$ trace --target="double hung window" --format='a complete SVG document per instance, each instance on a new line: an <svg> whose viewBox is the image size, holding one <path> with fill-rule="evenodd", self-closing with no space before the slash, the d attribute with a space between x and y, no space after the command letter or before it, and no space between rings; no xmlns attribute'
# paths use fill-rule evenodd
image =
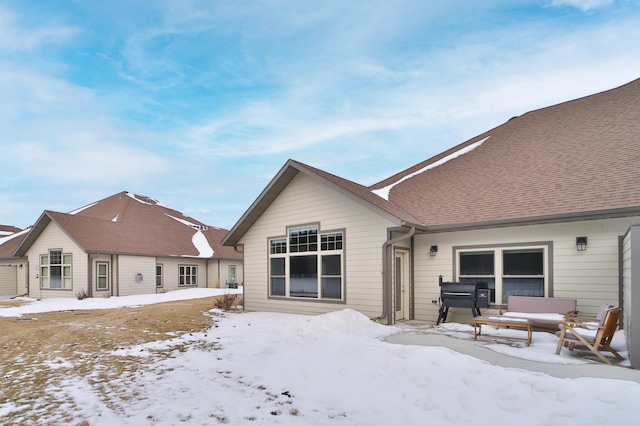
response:
<svg viewBox="0 0 640 426"><path fill-rule="evenodd" d="M193 265L179 265L178 270L179 268L179 286L197 286L197 266Z"/></svg>
<svg viewBox="0 0 640 426"><path fill-rule="evenodd" d="M506 304L510 295L533 296L543 297L548 295L548 271L547 258L548 246L543 246L504 247L473 249L456 248L459 280L463 282L473 282L482 281L486 282L491 290L491 303Z"/></svg>
<svg viewBox="0 0 640 426"><path fill-rule="evenodd" d="M109 264L106 262L96 262L96 286L97 290L108 290L109 286Z"/></svg>
<svg viewBox="0 0 640 426"><path fill-rule="evenodd" d="M163 287L163 264L156 264L156 287L159 288Z"/></svg>
<svg viewBox="0 0 640 426"><path fill-rule="evenodd" d="M294 298L342 300L344 296L343 263L344 256L343 249L343 232L320 232L318 226L309 226L289 229L286 237L273 238L269 240L269 295Z"/></svg>
<svg viewBox="0 0 640 426"><path fill-rule="evenodd" d="M52 249L45 255L40 255L40 273L41 287L44 289L72 289L72 277L71 273L72 263L72 255L63 253L62 250Z"/></svg>

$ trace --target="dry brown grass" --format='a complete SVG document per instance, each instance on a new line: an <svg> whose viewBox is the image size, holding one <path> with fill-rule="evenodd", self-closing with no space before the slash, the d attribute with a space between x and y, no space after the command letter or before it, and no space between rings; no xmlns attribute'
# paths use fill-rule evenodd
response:
<svg viewBox="0 0 640 426"><path fill-rule="evenodd" d="M7 403L21 408L12 412L11 424L46 424L48 417L55 415L59 421L61 412L68 413L65 420L71 424L82 424L81 420L73 417L74 407L69 405L69 401L56 396L55 391L69 375L69 368L77 375L87 378L93 386L99 389L106 404L117 410L117 405L136 395L126 395L127 389L114 389L111 384L114 380L121 381L133 376L141 369L145 369L154 359L126 356L108 356L112 351L154 341L167 340L181 334L200 332L210 328L215 317L207 312L220 303L215 297L135 307L101 310L56 312L26 315L20 318L0 318L2 357L0 361L0 408ZM182 350L179 346L171 350Z"/></svg>

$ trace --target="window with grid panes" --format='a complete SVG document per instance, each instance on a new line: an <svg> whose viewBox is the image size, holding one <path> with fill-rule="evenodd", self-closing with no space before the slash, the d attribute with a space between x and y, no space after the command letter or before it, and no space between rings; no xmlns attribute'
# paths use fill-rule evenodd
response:
<svg viewBox="0 0 640 426"><path fill-rule="evenodd" d="M343 232L320 232L317 226L290 228L286 238L273 238L269 240L269 295L274 296L294 298L339 300L343 299L344 292L343 271Z"/></svg>

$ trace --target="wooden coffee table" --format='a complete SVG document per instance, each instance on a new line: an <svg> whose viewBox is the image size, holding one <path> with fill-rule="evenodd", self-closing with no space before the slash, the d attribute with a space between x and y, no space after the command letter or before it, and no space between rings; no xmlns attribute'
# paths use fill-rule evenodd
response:
<svg viewBox="0 0 640 426"><path fill-rule="evenodd" d="M474 318L474 340L477 340L477 337L481 335L481 328L483 324L489 325L519 328L527 328L527 345L530 346L532 338L533 327L534 321L530 319L510 317L500 316L479 316Z"/></svg>

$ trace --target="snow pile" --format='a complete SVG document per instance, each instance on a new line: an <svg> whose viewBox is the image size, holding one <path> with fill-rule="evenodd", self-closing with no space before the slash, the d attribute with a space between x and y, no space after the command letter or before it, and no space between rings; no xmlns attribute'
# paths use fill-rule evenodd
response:
<svg viewBox="0 0 640 426"><path fill-rule="evenodd" d="M412 425L513 424L524 425L607 424L628 425L636 423L640 384L629 381L591 378L561 379L524 370L504 368L440 347L414 346L385 343L384 337L403 330L398 327L381 326L355 311L349 309L318 316L307 316L272 313L246 313L224 314L214 310L213 325L207 332L173 336L168 340L115 350L106 356L144 356L146 361L155 361L150 366L111 381L108 385L125 393L122 398L106 404L99 391L98 370L93 377L78 377L71 368L67 379L55 392L61 400L73 402L74 415L92 425L188 424L313 425L335 424L348 425ZM0 404L0 412L9 415L16 406L10 400ZM468 326L446 324L456 332L463 333ZM55 359L53 367L63 368L69 360ZM156 351L163 351L170 356L154 358ZM182 290L166 294L177 296L193 290ZM59 423L68 421L60 414ZM131 299L125 306L139 302ZM187 349L176 350L179 344Z"/></svg>
<svg viewBox="0 0 640 426"><path fill-rule="evenodd" d="M120 297L114 296L107 298L87 298L80 300L76 298L51 298L38 300L33 298L19 297L11 300L27 302L22 307L0 307L0 317L20 317L25 314L62 311L105 309L138 306L181 300L186 300L210 297L228 294L242 294L242 289L192 288L154 294L144 294Z"/></svg>

